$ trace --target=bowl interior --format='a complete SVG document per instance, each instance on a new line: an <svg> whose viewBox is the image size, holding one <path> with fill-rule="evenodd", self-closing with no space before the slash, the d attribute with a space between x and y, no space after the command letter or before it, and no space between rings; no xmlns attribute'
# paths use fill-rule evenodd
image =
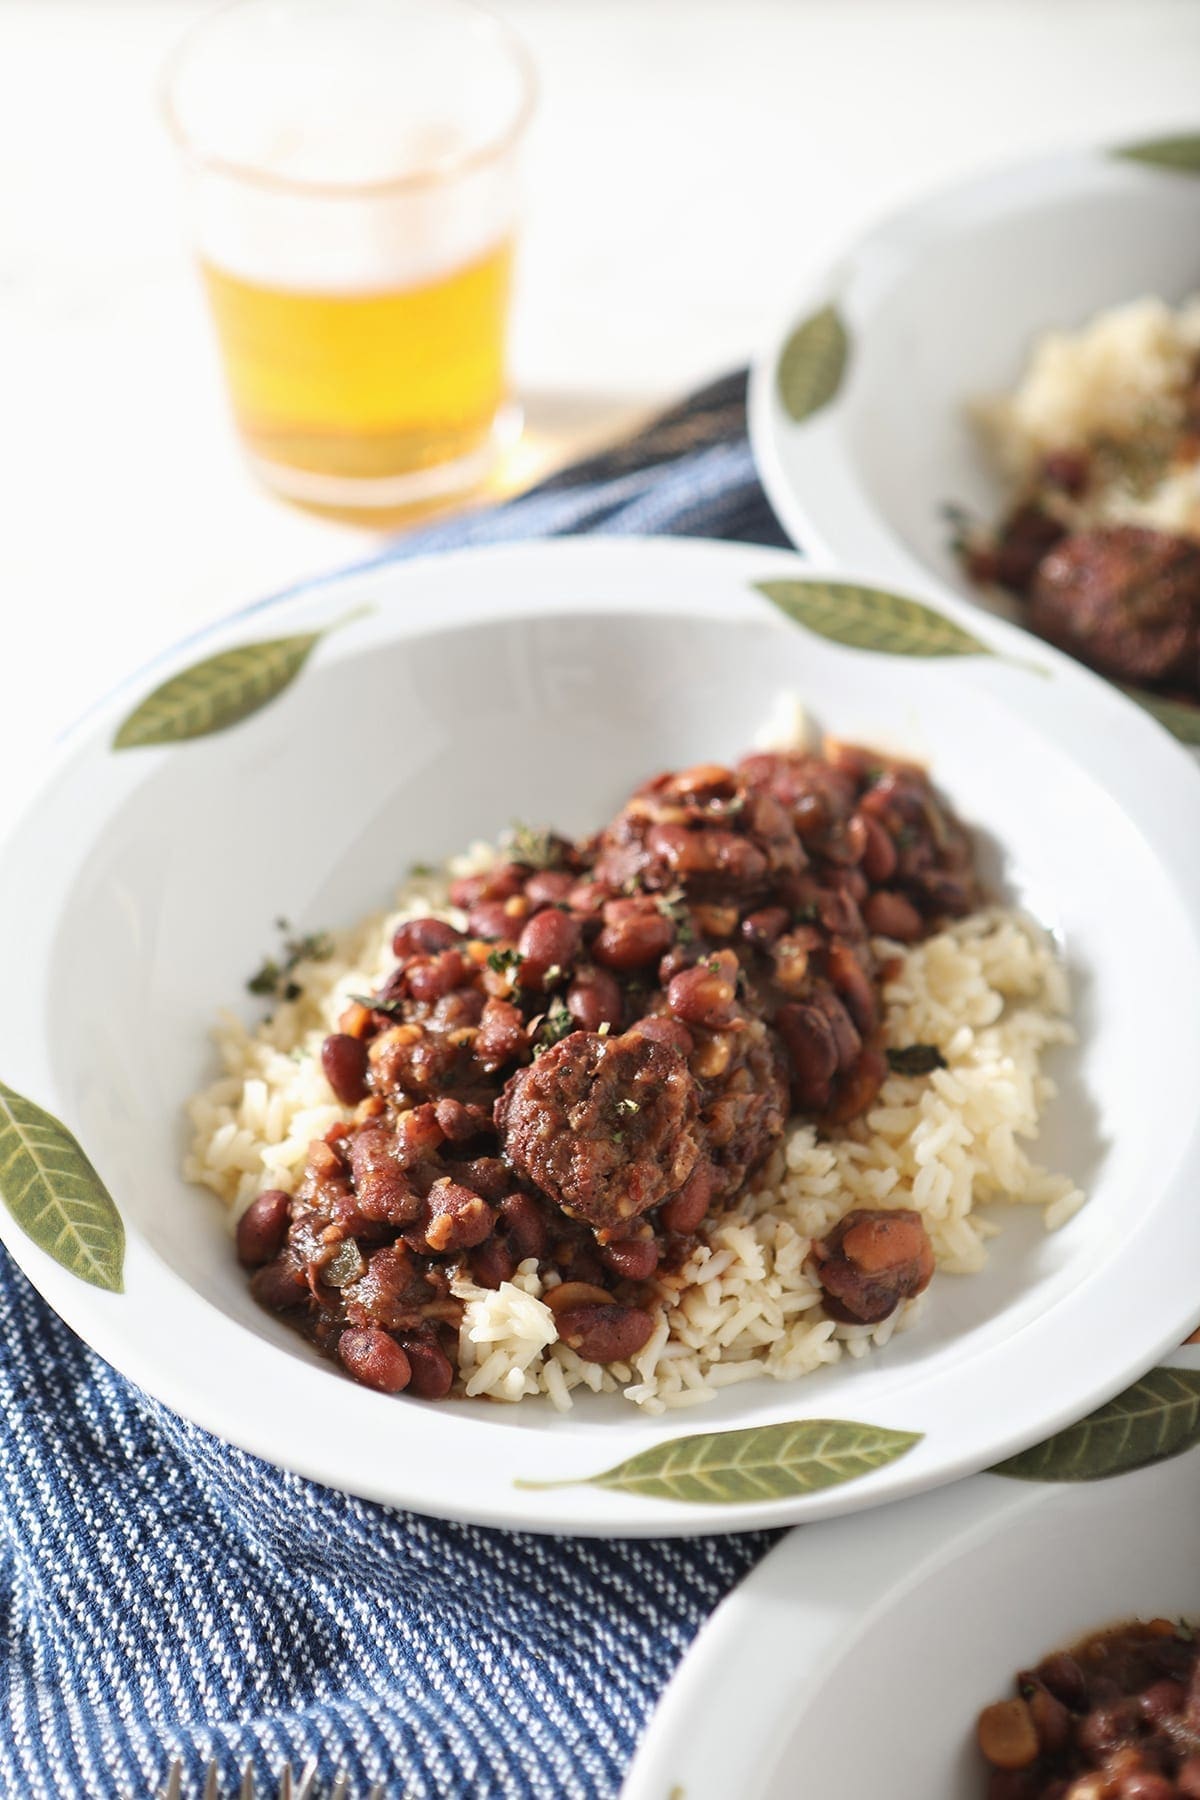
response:
<svg viewBox="0 0 1200 1800"><path fill-rule="evenodd" d="M858 1628L842 1637L791 1713L760 1791L762 1800L791 1800L802 1767L805 1792L835 1793L853 1743L856 1790L912 1800L934 1793L949 1800L978 1800L986 1782L974 1739L975 1718L984 1705L1012 1696L1015 1672L1105 1626L1157 1616L1195 1620L1200 1612L1200 1464L1194 1456L1124 1477L1060 1490L1049 1496L1040 1490L991 1511L892 1584L878 1605L863 1606ZM815 1591L791 1595L791 1604L821 1607L823 1577L819 1567L811 1572ZM864 1730L864 1701L869 1697L870 1723Z"/></svg>
<svg viewBox="0 0 1200 1800"><path fill-rule="evenodd" d="M110 756L85 743L48 792L25 841L27 854L71 857L63 904L47 922L29 896L24 939L0 948L0 970L47 1022L44 1057L14 1041L10 1080L53 1093L119 1202L127 1225L173 1273L244 1331L308 1361L334 1404L340 1376L252 1302L217 1201L181 1181L184 1097L215 1073L207 1037L218 1007L255 1014L244 982L273 944L277 915L306 930L350 922L385 903L413 861L434 861L518 818L581 832L599 825L633 785L661 767L734 757L747 747L781 689L795 689L822 728L926 760L962 815L982 829L996 884L1055 930L1074 974L1080 1046L1052 1060L1060 1088L1040 1154L1088 1186L1092 1201L1061 1233L1046 1235L1035 1218L1011 1216L985 1274L941 1281L920 1327L900 1336L872 1363L873 1394L986 1353L1063 1300L1113 1257L1183 1155L1200 1068L1200 1043L1179 1043L1167 1069L1146 1049L1161 1040L1163 996L1196 978L1194 937L1170 881L1134 822L1075 758L1013 706L1018 677L995 658L968 678L952 666L846 653L768 618L692 617L587 610L573 612L396 635L381 622L330 644L283 697L237 729L169 751ZM846 1363L805 1384L804 1406L863 1416L862 1369ZM743 1416L763 1399L743 1384L704 1412L706 1426ZM599 1430L631 1409L602 1399L581 1408L579 1423ZM534 1409L477 1407L513 1430L546 1424Z"/></svg>

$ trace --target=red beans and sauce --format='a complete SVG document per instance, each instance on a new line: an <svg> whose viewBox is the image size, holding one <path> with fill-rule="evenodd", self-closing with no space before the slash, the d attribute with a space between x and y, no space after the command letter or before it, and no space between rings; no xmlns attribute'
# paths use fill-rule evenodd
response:
<svg viewBox="0 0 1200 1800"><path fill-rule="evenodd" d="M350 1004L322 1048L323 1073L350 1117L312 1145L296 1194L261 1193L240 1222L238 1248L261 1304L285 1316L366 1386L438 1399L451 1390L462 1303L451 1290L457 1274L494 1289L530 1259L538 1266L561 1338L590 1360L627 1362L647 1344L662 1303L659 1281L684 1263L703 1220L738 1196L779 1142L792 1113L832 1126L868 1108L886 1073L876 935L911 943L976 903L970 839L919 769L855 748L830 744L824 754L757 753L732 769L709 764L653 778L589 841L521 832L503 862L451 885L460 925L429 917L401 925L394 939L395 966L379 990ZM929 1283L934 1259L917 1213L858 1209L812 1249L812 1266L836 1319L875 1323Z"/></svg>
<svg viewBox="0 0 1200 1800"><path fill-rule="evenodd" d="M984 1793L992 1800L1200 1800L1200 1646L1190 1629L1163 1618L1104 1631L1016 1676L1016 1696L985 1708L977 1724L978 1743L989 1769Z"/></svg>

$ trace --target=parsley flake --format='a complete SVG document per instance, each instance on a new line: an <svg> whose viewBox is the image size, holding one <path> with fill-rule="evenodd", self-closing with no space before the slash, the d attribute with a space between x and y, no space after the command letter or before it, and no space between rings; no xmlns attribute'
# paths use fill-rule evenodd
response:
<svg viewBox="0 0 1200 1800"><path fill-rule="evenodd" d="M298 998L302 991L302 986L291 977L300 962L328 960L334 953L334 942L328 931L317 931L300 937L291 935L291 926L285 918L276 918L276 929L284 934L281 957L268 957L246 983L249 992L260 996L290 1000Z"/></svg>
<svg viewBox="0 0 1200 1800"><path fill-rule="evenodd" d="M948 1066L945 1058L937 1046L928 1044L914 1044L909 1046L887 1049L887 1059L890 1067L896 1073L909 1076L920 1076Z"/></svg>

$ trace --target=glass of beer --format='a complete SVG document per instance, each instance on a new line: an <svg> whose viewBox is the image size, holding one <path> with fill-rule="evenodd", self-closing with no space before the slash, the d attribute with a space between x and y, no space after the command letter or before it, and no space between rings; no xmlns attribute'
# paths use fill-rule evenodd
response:
<svg viewBox="0 0 1200 1800"><path fill-rule="evenodd" d="M165 112L188 167L196 240L238 426L254 467L278 494L320 510L381 523L477 487L521 424L506 376L506 338L517 202L517 157L535 96L528 54L504 24L467 0L232 0L186 35L166 73Z"/></svg>

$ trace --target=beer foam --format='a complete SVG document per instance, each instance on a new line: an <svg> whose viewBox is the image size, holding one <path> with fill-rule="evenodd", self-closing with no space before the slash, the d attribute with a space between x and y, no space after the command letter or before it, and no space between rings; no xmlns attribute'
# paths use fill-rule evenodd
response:
<svg viewBox="0 0 1200 1800"><path fill-rule="evenodd" d="M428 283L487 253L512 230L515 201L514 134L528 99L528 76L492 20L439 0L308 0L287 10L251 5L217 17L180 61L170 95L177 126L192 153L198 246L203 258L244 279L308 291L356 292Z"/></svg>

